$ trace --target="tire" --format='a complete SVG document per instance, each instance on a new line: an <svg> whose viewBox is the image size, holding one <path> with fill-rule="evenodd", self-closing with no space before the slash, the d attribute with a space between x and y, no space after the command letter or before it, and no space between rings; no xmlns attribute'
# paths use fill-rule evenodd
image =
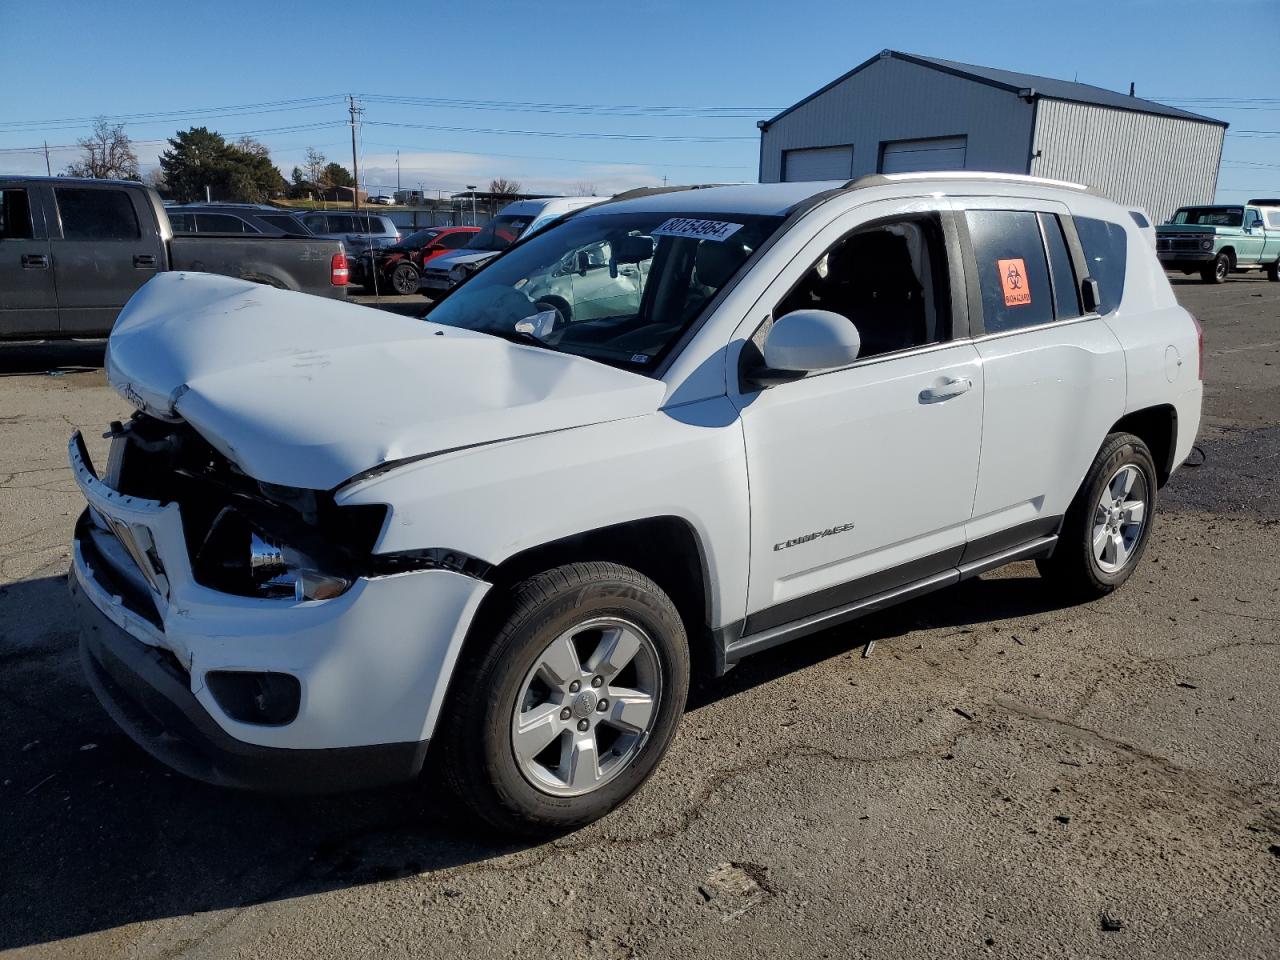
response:
<svg viewBox="0 0 1280 960"><path fill-rule="evenodd" d="M440 746L441 772L462 805L505 834L540 835L574 829L600 818L627 800L656 768L674 736L687 697L690 669L688 644L681 618L670 599L653 581L632 569L604 561L559 566L514 586L499 614L482 621L451 682L449 700L434 738ZM637 648L616 671L602 650ZM637 724L624 732L621 718ZM641 692L649 695L647 714ZM628 695L610 696L625 687Z"/></svg>
<svg viewBox="0 0 1280 960"><path fill-rule="evenodd" d="M1226 252L1220 252L1212 262L1201 269L1201 278L1205 283L1218 284L1225 282L1231 270L1231 258Z"/></svg>
<svg viewBox="0 0 1280 960"><path fill-rule="evenodd" d="M1105 596L1127 581L1139 564L1154 524L1158 479L1152 455L1142 439L1127 433L1113 433L1107 437L1066 515L1056 548L1051 558L1036 561L1041 575L1070 599L1085 600ZM1115 509L1115 493L1124 486L1122 472L1132 483L1122 500L1127 504L1141 504L1140 524L1135 529L1130 525L1135 513L1132 507Z"/></svg>
<svg viewBox="0 0 1280 960"><path fill-rule="evenodd" d="M397 294L406 295L416 293L418 289L419 275L417 269L410 263L400 262L393 270L389 279L389 285Z"/></svg>
<svg viewBox="0 0 1280 960"><path fill-rule="evenodd" d="M1266 274L1269 281L1274 282L1280 282L1280 259L1278 259L1266 267Z"/></svg>

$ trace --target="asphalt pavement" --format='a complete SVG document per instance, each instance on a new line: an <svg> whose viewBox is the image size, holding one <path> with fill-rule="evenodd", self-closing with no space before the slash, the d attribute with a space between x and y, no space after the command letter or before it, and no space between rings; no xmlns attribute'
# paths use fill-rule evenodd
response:
<svg viewBox="0 0 1280 960"><path fill-rule="evenodd" d="M162 768L117 731L82 680L64 578L71 524L83 505L66 465L66 437L78 426L101 463L105 423L130 411L104 383L101 344L0 346L0 950L7 956L62 958L655 957L920 957L1277 958L1280 946L1280 285L1251 277L1216 286L1175 281L1176 293L1205 324L1207 397L1199 451L1166 489L1144 565L1121 591L1099 602L1066 607L1043 589L1032 565L1022 563L899 608L755 657L696 694L667 759L636 799L597 825L545 844L505 844L480 831L432 784L305 801L208 788ZM421 298L385 298L398 313L421 309Z"/></svg>

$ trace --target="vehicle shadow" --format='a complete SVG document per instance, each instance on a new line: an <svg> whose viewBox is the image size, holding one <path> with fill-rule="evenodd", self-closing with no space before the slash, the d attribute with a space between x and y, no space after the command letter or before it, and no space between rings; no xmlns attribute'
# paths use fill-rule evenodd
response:
<svg viewBox="0 0 1280 960"><path fill-rule="evenodd" d="M273 797L209 787L171 772L137 748L106 716L81 676L74 624L63 576L17 582L0 590L0 796L3 800L0 857L6 880L0 887L0 951L50 942L134 923L268 902L436 871L506 855L529 846L482 833L431 784L311 799ZM689 702L693 711L875 640L885 641L916 629L966 625L1052 609L1057 605L1034 575L972 581L936 595L930 602L887 611L749 659L723 679L702 684Z"/></svg>
<svg viewBox="0 0 1280 960"><path fill-rule="evenodd" d="M103 368L106 340L66 341L51 341L0 343L0 376L19 376L37 374L57 375L98 370Z"/></svg>

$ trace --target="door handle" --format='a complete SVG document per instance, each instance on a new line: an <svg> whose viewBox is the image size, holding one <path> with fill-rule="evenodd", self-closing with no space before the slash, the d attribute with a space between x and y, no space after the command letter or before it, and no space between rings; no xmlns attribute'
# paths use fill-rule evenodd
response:
<svg viewBox="0 0 1280 960"><path fill-rule="evenodd" d="M967 377L946 379L940 386L926 388L919 393L919 402L925 404L941 402L968 392L973 386L972 380Z"/></svg>
<svg viewBox="0 0 1280 960"><path fill-rule="evenodd" d="M49 261L47 255L41 254L23 254L21 257L21 266L25 269L47 269L49 265Z"/></svg>
<svg viewBox="0 0 1280 960"><path fill-rule="evenodd" d="M138 254L133 256L133 265L137 268L148 268L155 267L157 262L156 256L151 254Z"/></svg>

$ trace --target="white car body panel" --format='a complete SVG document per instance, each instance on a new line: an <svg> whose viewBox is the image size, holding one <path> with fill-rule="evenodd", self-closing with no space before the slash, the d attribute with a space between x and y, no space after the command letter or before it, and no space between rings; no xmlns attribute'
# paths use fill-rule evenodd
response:
<svg viewBox="0 0 1280 960"><path fill-rule="evenodd" d="M634 521L674 517L693 533L704 573L707 634L731 633L765 610L949 551L1028 522L1062 516L1108 431L1128 413L1172 406L1178 415L1170 467L1190 454L1202 400L1195 327L1175 299L1146 237L1124 209L1071 186L996 176L906 175L837 193L801 213L724 293L666 367L650 377L535 346L217 277L169 273L150 282L125 309L111 338L107 369L115 389L156 417L185 421L254 481L333 492L337 505L386 504L390 511L373 547L376 556L442 549L498 566L532 549ZM160 628L127 614L77 550L72 572L91 602L140 643L169 648L190 671L192 691L225 732L247 743L290 748L355 746L427 739L433 732L455 664L490 583L483 576L438 569L362 577L344 594L322 601L267 600L224 594L194 582L176 506L123 498L85 470L76 479L96 510L149 530L164 564L168 587L156 594ZM1043 210L1109 219L1126 229L1128 266L1121 308L1113 313L876 356L762 391L738 382L744 345L821 251L855 226L885 216L969 206ZM651 195L582 211L582 218L632 210L782 215L806 198L842 185L789 182ZM235 722L220 710L201 678L220 669L284 671L300 679L304 693L299 719L277 728ZM971 384L942 403L924 403L920 394L946 380ZM853 525L809 541L806 534Z"/></svg>

